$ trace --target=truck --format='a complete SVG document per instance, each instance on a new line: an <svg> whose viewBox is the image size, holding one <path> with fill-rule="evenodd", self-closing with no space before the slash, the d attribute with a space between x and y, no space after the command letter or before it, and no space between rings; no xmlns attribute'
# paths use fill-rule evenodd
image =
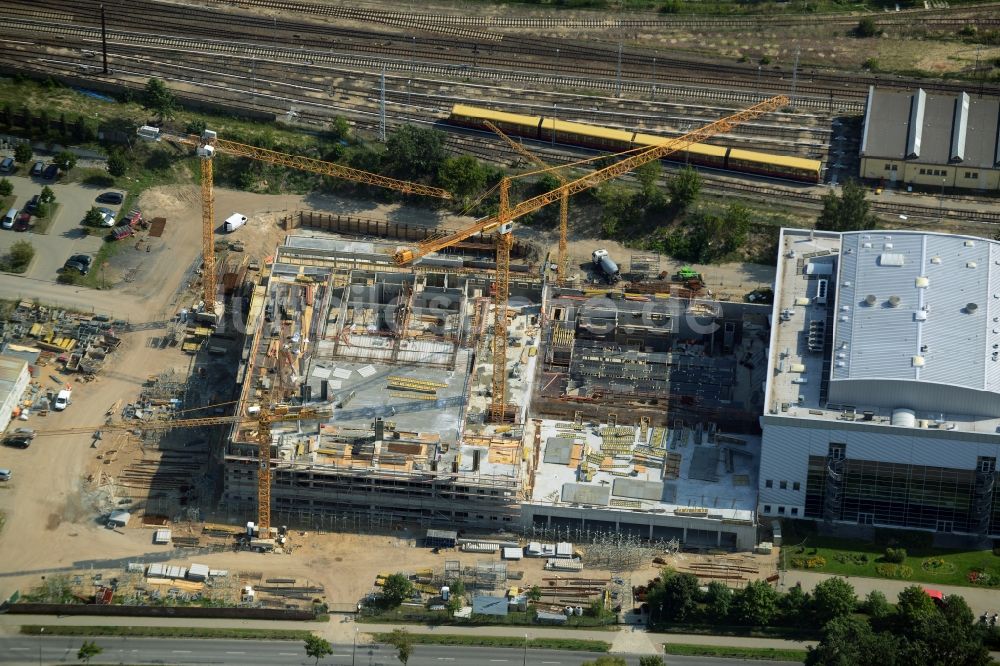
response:
<svg viewBox="0 0 1000 666"><path fill-rule="evenodd" d="M53 403L53 409L56 411L62 411L70 404L71 400L72 389L68 388L65 388L59 391Z"/></svg>
<svg viewBox="0 0 1000 666"><path fill-rule="evenodd" d="M247 217L238 213L233 213L224 221L224 230L228 233L232 232L246 224L247 220Z"/></svg>
<svg viewBox="0 0 1000 666"><path fill-rule="evenodd" d="M612 260L606 249L597 249L592 254L592 259L595 267L609 284L614 284L619 281L621 277L619 268L616 263Z"/></svg>
<svg viewBox="0 0 1000 666"><path fill-rule="evenodd" d="M681 266L672 278L675 280L685 282L691 280L695 280L702 281L702 274L690 266Z"/></svg>

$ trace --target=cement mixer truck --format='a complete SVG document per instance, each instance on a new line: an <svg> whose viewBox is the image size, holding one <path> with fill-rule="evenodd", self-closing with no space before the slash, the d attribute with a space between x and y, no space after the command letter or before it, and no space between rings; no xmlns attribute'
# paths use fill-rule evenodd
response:
<svg viewBox="0 0 1000 666"><path fill-rule="evenodd" d="M611 258L606 249L598 249L593 252L592 256L593 264L597 270L609 284L616 284L621 278L619 267Z"/></svg>

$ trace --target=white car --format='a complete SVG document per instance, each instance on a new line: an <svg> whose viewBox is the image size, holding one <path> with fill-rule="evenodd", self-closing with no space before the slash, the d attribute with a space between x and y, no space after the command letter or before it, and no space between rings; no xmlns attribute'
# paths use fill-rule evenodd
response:
<svg viewBox="0 0 1000 666"><path fill-rule="evenodd" d="M56 411L60 411L65 410L69 403L70 405L71 390L67 389L63 389L58 393L53 405L53 409Z"/></svg>
<svg viewBox="0 0 1000 666"><path fill-rule="evenodd" d="M102 212L101 226L109 228L116 226L116 219L114 215L108 213Z"/></svg>

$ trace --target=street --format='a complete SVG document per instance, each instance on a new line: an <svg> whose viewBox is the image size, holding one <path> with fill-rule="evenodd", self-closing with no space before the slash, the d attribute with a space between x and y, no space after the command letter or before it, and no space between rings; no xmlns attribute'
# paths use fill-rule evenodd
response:
<svg viewBox="0 0 1000 666"><path fill-rule="evenodd" d="M97 637L93 640L105 650L93 659L94 663L163 664L237 664L241 666L295 664L313 664L314 660L306 656L301 641L268 641ZM599 655L594 653L548 650L522 650L514 648L488 648L428 645L415 647L408 666L438 666L451 663L458 665L467 664L522 666L572 666L596 659ZM0 638L0 664L41 664L78 663L76 654L85 637L41 637L15 636ZM358 645L355 653L352 644L334 645L334 654L319 661L326 666L394 666L399 664L394 649L383 646ZM732 660L718 658L669 656L670 666L731 666ZM639 656L625 656L630 666L637 666Z"/></svg>

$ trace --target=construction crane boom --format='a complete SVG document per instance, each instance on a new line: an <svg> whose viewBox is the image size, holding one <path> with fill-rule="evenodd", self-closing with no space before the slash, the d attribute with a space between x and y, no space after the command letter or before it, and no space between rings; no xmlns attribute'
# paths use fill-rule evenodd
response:
<svg viewBox="0 0 1000 666"><path fill-rule="evenodd" d="M308 157L292 155L218 138L216 132L207 130L200 135L178 135L162 132L159 128L144 126L139 128L138 135L142 138L155 141L165 139L172 142L195 147L197 155L201 158L203 268L203 299L206 312L214 314L216 309L216 300L214 230L215 225L212 159L217 151L227 155L246 158L374 186L382 187L409 194L415 194L450 199L452 194L443 189L396 179Z"/></svg>
<svg viewBox="0 0 1000 666"><path fill-rule="evenodd" d="M597 170L550 191L521 202L509 210L506 219L507 223L535 211L561 198L564 193L571 196L613 179L649 162L683 150L692 144L708 139L717 134L729 131L738 124L787 105L790 99L784 95L771 98L730 116L720 119L675 139L667 140L661 145L629 156L607 167ZM500 227L500 216L497 214L483 218L464 228L418 244L412 249L400 249L393 255L396 262L402 265L409 263L427 254L448 247L479 233L492 231Z"/></svg>
<svg viewBox="0 0 1000 666"><path fill-rule="evenodd" d="M564 190L560 202L560 214L557 281L560 286L566 283L568 267L568 209L569 193ZM483 123L506 142L511 149L530 160L542 168L548 170L552 168L539 157L532 153L520 143L515 141L508 136L499 128L488 120ZM565 185L569 181L559 170L552 170L551 172L561 185Z"/></svg>

